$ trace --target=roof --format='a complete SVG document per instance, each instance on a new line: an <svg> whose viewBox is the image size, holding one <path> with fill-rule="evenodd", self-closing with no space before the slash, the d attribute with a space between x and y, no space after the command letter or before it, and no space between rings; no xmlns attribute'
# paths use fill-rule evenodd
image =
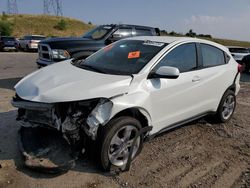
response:
<svg viewBox="0 0 250 188"><path fill-rule="evenodd" d="M187 37L181 37L163 36L141 36L137 37L133 37L128 39L131 40L148 40L157 42L161 42L169 44L172 43L177 42L175 43L187 42L191 42L204 43L218 47L226 51L228 51L228 48L220 44L207 40L197 38Z"/></svg>

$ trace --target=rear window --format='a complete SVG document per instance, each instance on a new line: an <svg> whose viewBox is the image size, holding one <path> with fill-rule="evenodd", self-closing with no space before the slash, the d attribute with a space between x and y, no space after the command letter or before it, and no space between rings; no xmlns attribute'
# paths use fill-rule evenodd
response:
<svg viewBox="0 0 250 188"><path fill-rule="evenodd" d="M224 52L221 50L215 47L205 44L201 44L202 58L203 62L203 66L206 67L210 67L215 66L222 65L226 63L225 58Z"/></svg>
<svg viewBox="0 0 250 188"><path fill-rule="evenodd" d="M136 35L139 36L152 36L153 35L150 29L136 28Z"/></svg>

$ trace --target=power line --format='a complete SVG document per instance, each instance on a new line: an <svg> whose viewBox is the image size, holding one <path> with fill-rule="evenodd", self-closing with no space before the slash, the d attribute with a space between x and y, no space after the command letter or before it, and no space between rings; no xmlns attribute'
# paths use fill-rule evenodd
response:
<svg viewBox="0 0 250 188"><path fill-rule="evenodd" d="M44 14L47 15L54 14L58 16L62 16L63 15L62 8L62 4L61 0L44 0Z"/></svg>
<svg viewBox="0 0 250 188"><path fill-rule="evenodd" d="M8 0L7 3L7 13L10 14L18 14L18 12L17 1L15 0Z"/></svg>

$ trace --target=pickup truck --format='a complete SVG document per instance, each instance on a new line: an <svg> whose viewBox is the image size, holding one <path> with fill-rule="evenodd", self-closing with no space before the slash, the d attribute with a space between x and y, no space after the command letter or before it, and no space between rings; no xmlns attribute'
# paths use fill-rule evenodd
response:
<svg viewBox="0 0 250 188"><path fill-rule="evenodd" d="M73 38L72 37L62 38L52 38L41 41L38 45L38 50L39 56L36 62L38 67L42 67L68 59L74 58L75 59L84 59L97 51L102 48L114 42L124 38L138 36L159 36L161 31L157 28L136 25L114 24L111 25L103 25L99 26L88 32L81 37L77 37Z"/></svg>

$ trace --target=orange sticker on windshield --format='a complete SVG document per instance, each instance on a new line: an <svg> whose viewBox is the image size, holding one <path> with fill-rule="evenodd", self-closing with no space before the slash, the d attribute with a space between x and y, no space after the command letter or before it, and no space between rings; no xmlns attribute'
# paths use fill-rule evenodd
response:
<svg viewBox="0 0 250 188"><path fill-rule="evenodd" d="M128 59L139 58L140 56L140 51L133 51L135 52L130 52L128 55Z"/></svg>

